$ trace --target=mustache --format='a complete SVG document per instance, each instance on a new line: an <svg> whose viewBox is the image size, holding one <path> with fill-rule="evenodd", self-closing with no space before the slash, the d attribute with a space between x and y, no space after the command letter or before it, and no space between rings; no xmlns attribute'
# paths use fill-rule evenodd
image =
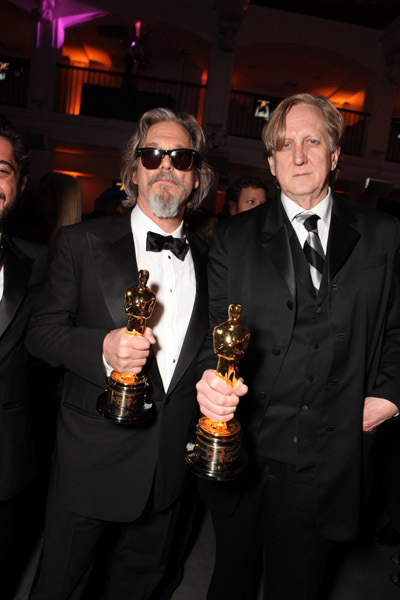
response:
<svg viewBox="0 0 400 600"><path fill-rule="evenodd" d="M148 179L148 185L151 185L156 182L162 179L162 180L167 181L174 183L179 186L180 186L181 182L181 180L174 176L172 173L161 172L155 174Z"/></svg>

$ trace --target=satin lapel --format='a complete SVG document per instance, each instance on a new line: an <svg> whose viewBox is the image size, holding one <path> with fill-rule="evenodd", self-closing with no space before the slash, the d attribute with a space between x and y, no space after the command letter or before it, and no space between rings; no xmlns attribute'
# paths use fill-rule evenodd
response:
<svg viewBox="0 0 400 600"><path fill-rule="evenodd" d="M188 231L187 236L189 243L193 260L196 276L196 296L191 317L176 367L168 389L169 393L176 386L186 371L199 349L201 345L208 326L208 295L207 286L206 263L207 255L199 247L196 242L196 238Z"/></svg>
<svg viewBox="0 0 400 600"><path fill-rule="evenodd" d="M341 199L334 198L334 203L332 213L329 236L328 247L328 265L329 263L328 281L330 282L345 263L351 254L361 236L359 232L350 225L357 221L349 206Z"/></svg>
<svg viewBox="0 0 400 600"><path fill-rule="evenodd" d="M114 238L111 231L108 239L100 238L88 231L87 236L88 242L96 267L96 272L106 304L116 327L122 327L128 322L124 308L124 296L127 289L138 283L138 275L133 237L130 226L130 221L125 220L122 228L118 232Z"/></svg>
<svg viewBox="0 0 400 600"><path fill-rule="evenodd" d="M23 255L20 252L16 253L13 246L5 238L2 242L6 245L4 260L4 290L3 297L0 303L0 337L4 333L20 306L25 296L27 291L32 270L33 259Z"/></svg>
<svg viewBox="0 0 400 600"><path fill-rule="evenodd" d="M289 232L290 224L284 214L284 210L278 197L268 202L269 205L265 223L262 232L262 244L276 268L286 285L293 299L295 299L296 293L296 289L295 274L289 238Z"/></svg>

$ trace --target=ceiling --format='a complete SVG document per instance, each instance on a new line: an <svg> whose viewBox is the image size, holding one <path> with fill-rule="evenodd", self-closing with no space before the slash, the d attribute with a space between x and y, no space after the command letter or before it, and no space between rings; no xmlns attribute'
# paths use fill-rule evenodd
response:
<svg viewBox="0 0 400 600"><path fill-rule="evenodd" d="M251 0L252 4L270 8L302 14L371 28L381 30L385 29L388 25L398 17L400 13L400 0L307 0L300 2L293 0Z"/></svg>
<svg viewBox="0 0 400 600"><path fill-rule="evenodd" d="M280 97L305 90L326 95L335 101L339 92L352 110L362 110L366 88L372 72L341 54L339 46L337 52L317 50L308 44L308 39L305 35L304 45L292 45L287 43L271 44L267 36L264 44L249 44L237 49L233 85L234 89L259 93L264 92L262 82L267 82L270 93ZM145 60L141 61L140 74L150 77L161 77L178 81L184 72L185 81L200 82L203 73L207 73L210 58L211 42L207 35L201 36L181 25L174 14L174 24L170 18L167 28L163 18L164 2L156 0L147 0L147 11L151 16L142 19L142 36L141 43L145 52ZM113 0L115 8L129 8L129 12L116 12L66 30L64 55L74 55L74 64L78 64L81 56L83 65L106 70L124 71L124 56L119 35L108 35L112 30L131 29L139 6L144 6L135 1ZM383 29L400 14L400 0L306 0L300 3L289 0L251 0L252 5L293 12L370 27L375 30ZM10 2L2 2L2 29L0 36L0 55L29 57L32 43L33 21L31 13ZM205 20L215 6L215 0L174 0L169 9L169 15L179 12L179 7L185 5L189 11L197 11L199 19ZM93 5L105 7L111 0L89 0ZM400 112L400 89L396 103L396 114ZM194 13L186 14L186 22L193 21ZM207 32L209 36L213 25L209 22ZM273 55L274 60L265 60ZM158 6L159 10L149 10ZM66 3L70 0L58 0Z"/></svg>

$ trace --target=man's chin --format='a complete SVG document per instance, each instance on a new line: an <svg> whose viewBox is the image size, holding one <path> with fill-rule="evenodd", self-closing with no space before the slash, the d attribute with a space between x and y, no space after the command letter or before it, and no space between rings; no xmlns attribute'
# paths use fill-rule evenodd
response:
<svg viewBox="0 0 400 600"><path fill-rule="evenodd" d="M179 216L180 212L181 204L179 200L175 198L161 199L163 198L154 198L150 200L150 208L154 216L158 218L175 218Z"/></svg>

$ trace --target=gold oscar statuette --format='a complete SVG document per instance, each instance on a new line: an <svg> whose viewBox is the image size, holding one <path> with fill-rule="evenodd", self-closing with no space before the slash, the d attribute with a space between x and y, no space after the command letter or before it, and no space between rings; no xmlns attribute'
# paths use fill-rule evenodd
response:
<svg viewBox="0 0 400 600"><path fill-rule="evenodd" d="M215 422L203 415L198 422L196 441L187 445L185 459L190 468L195 474L205 478L221 481L235 479L241 474L245 466L239 455L241 444L241 427L239 422L233 418L226 422ZM238 362L245 354L250 338L250 331L239 322L242 307L238 304L231 304L228 309L229 319L214 328L213 335L214 351L218 358L216 374L233 387L238 379Z"/></svg>
<svg viewBox="0 0 400 600"><path fill-rule="evenodd" d="M145 421L151 416L153 407L152 403L147 401L146 393L148 385L146 374L133 375L121 373L113 370L108 379L108 388L100 396L97 403L97 410L104 417L116 423L128 425L136 424ZM128 320L126 328L126 335L134 335L143 336L146 328L146 320L151 316L157 296L147 285L149 274L148 270L140 270L138 276L139 284L125 291L125 310L128 316Z"/></svg>

